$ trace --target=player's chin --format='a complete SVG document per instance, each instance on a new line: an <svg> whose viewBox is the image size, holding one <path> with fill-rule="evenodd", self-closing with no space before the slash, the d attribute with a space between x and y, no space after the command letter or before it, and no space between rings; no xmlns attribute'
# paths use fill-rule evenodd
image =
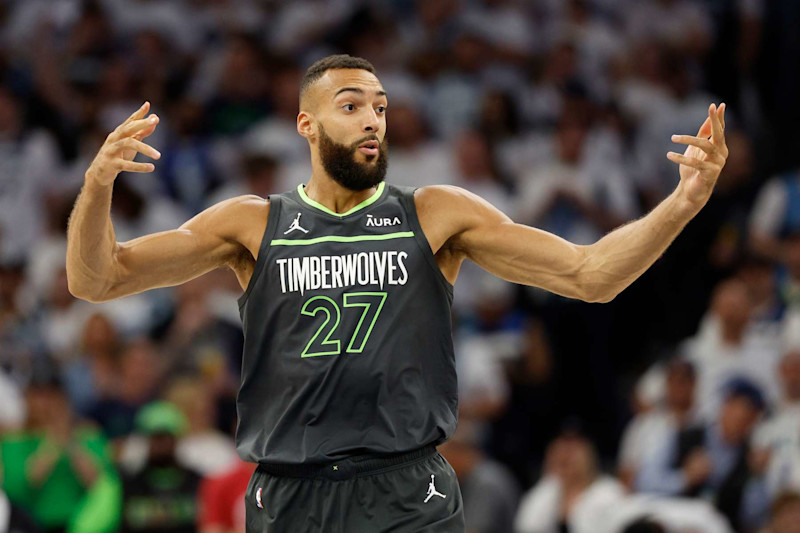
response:
<svg viewBox="0 0 800 533"><path fill-rule="evenodd" d="M374 155L361 154L361 156L355 155L354 162L364 167L370 167L374 165L378 161L378 157Z"/></svg>

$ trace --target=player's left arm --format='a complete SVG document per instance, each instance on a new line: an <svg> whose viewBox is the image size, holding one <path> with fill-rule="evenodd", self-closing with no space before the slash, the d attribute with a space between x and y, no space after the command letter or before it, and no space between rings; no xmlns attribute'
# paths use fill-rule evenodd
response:
<svg viewBox="0 0 800 533"><path fill-rule="evenodd" d="M675 191L647 215L614 230L592 245L576 245L549 233L514 222L487 202L464 190L452 187L440 187L422 194L430 206L436 205L438 214L431 225L448 226L451 232L441 247L452 253L470 259L488 271L508 281L540 287L561 295L592 302L608 302L634 281L658 259L687 223L695 216L708 200L728 154L723 133L725 104L717 108L714 104L709 107L709 115L695 137L683 135L672 136L673 142L689 145L684 154L668 153L667 157L680 165L680 182Z"/></svg>

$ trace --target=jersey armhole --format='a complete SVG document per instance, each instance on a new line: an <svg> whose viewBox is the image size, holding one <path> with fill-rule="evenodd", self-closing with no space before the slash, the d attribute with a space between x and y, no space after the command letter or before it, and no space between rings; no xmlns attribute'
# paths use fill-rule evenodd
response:
<svg viewBox="0 0 800 533"><path fill-rule="evenodd" d="M398 187L400 194L400 200L408 215L409 221L414 233L414 238L421 250L423 256L452 299L454 287L447 279L442 272L436 260L431 247L422 229L417 215L416 206L414 199L414 194L417 188L406 187L402 188Z"/></svg>
<svg viewBox="0 0 800 533"><path fill-rule="evenodd" d="M269 211L267 224L260 244L259 251L255 266L246 290L237 300L240 311L241 310L264 268L268 251L268 246L274 236L277 227L281 209L281 199L279 195L269 195Z"/></svg>

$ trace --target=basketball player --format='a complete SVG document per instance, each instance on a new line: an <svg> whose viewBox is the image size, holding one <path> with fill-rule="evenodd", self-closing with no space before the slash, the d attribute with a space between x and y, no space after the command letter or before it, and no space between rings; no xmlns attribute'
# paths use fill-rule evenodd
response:
<svg viewBox="0 0 800 533"><path fill-rule="evenodd" d="M301 84L297 132L308 140L312 158L310 179L293 190L264 199L250 195L227 199L197 215L176 229L117 243L110 217L112 186L118 172L152 172L154 164L132 161L138 152L156 160L161 154L141 141L153 132L159 120L146 103L110 134L88 170L69 224L67 262L70 292L90 302L102 302L154 288L180 284L221 266L232 269L244 292L238 300L245 338L241 385L237 399L239 418L236 439L240 457L258 464L246 494L247 529L253 532L451 532L464 530L462 502L454 471L434 448L452 435L457 421L457 388L449 311L459 267L468 258L499 277L590 302L608 302L646 270L708 200L727 155L723 132L724 106L711 105L697 136L675 136L673 141L689 145L684 155L669 153L667 157L681 166L678 188L648 215L612 232L591 246L578 246L542 231L515 223L481 198L457 187L435 186L414 189L391 186L383 181L387 167L387 96L369 61L340 54L320 60L309 68Z"/></svg>

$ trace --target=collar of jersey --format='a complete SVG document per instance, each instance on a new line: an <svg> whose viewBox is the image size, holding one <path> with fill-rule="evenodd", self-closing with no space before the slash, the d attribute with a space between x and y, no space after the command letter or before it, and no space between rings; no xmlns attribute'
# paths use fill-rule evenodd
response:
<svg viewBox="0 0 800 533"><path fill-rule="evenodd" d="M381 182L374 194L362 202L347 211L343 213L337 213L329 209L323 205L309 198L304 190L305 184L299 184L297 190L300 197L305 203L327 214L340 218L347 216L371 205L377 201L383 194L385 187L385 182Z"/></svg>

